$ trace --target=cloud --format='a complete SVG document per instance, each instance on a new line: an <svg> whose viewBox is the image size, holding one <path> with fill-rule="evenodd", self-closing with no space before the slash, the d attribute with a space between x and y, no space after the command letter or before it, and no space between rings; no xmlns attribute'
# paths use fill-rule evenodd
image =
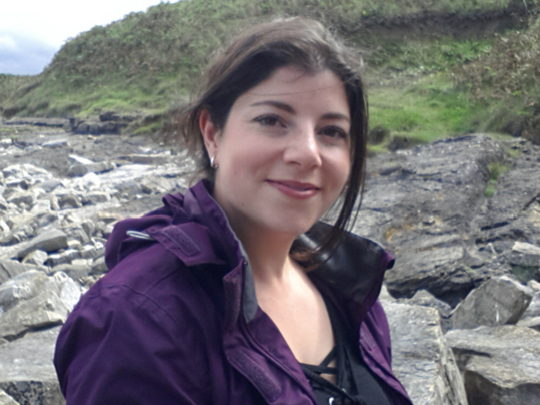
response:
<svg viewBox="0 0 540 405"><path fill-rule="evenodd" d="M45 66L51 62L54 55L58 49L52 45L37 38L13 31L0 31L0 74L33 75L41 73Z"/></svg>

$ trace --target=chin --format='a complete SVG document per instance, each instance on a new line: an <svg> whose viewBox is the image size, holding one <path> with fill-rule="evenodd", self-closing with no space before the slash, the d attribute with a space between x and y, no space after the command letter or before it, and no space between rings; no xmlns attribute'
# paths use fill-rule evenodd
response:
<svg viewBox="0 0 540 405"><path fill-rule="evenodd" d="M289 220L290 221L284 220L280 224L274 223L272 229L276 232L291 235L295 238L307 232L318 220L312 221L301 221L301 222Z"/></svg>

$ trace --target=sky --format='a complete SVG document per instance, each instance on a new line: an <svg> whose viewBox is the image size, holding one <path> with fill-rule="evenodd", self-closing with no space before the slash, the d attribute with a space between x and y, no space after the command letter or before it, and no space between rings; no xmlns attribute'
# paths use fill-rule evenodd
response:
<svg viewBox="0 0 540 405"><path fill-rule="evenodd" d="M176 0L167 1L153 0L9 0L0 0L0 74L33 75L38 74L51 62L54 55L68 39L76 37L80 33L88 30L97 25L107 25L112 22L122 19L126 14L139 11L145 11L151 6L161 3L176 2Z"/></svg>

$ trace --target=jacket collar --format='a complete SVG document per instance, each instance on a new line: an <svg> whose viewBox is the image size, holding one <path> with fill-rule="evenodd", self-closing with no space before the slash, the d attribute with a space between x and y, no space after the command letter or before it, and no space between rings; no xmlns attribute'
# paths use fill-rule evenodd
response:
<svg viewBox="0 0 540 405"><path fill-rule="evenodd" d="M138 246L138 242L125 235L127 230L142 231L149 235L189 267L208 264L225 265L228 269L242 272L243 283L236 301L241 299L241 310L247 324L254 318L258 308L252 271L241 243L235 235L228 222L226 215L209 192L210 186L208 182L202 180L183 194L166 195L163 199L164 207L147 214L141 218L123 221L116 226L112 239L107 246L108 264L112 265ZM393 266L394 259L374 242L348 232L343 241L331 257L308 274L318 287L329 295L343 298L359 322L378 297L385 271ZM301 237L299 242L308 246L317 246L330 229L329 225L319 222L306 234Z"/></svg>

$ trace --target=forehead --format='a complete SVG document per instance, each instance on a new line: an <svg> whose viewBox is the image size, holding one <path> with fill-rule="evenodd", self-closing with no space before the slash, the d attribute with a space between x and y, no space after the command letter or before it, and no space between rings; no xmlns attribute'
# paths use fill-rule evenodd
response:
<svg viewBox="0 0 540 405"><path fill-rule="evenodd" d="M242 94L237 101L241 104L257 101L264 99L272 99L276 98L280 100L299 103L304 103L321 108L339 109L342 113L348 112L349 107L344 84L331 70L324 70L313 73L299 67L293 66L285 66L274 71L270 77Z"/></svg>

